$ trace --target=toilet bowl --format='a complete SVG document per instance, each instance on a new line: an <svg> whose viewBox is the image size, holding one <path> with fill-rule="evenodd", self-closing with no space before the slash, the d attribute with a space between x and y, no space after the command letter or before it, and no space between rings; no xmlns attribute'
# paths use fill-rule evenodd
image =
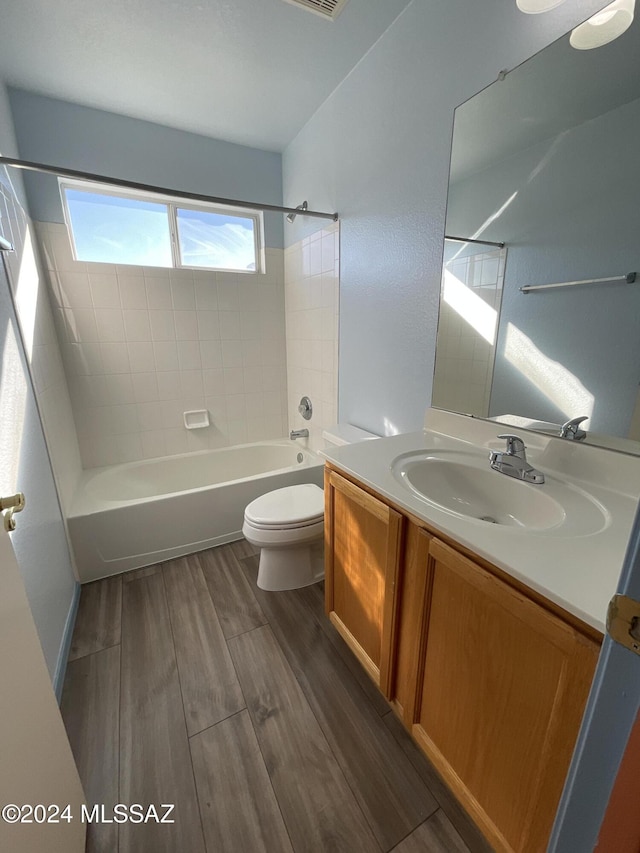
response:
<svg viewBox="0 0 640 853"><path fill-rule="evenodd" d="M313 483L285 487L269 492L249 503L245 510L242 533L247 541L261 549L257 583L262 590L279 591L299 588L318 582L324 578L324 494L322 489ZM326 447L336 446L379 437L348 424L340 424L322 433Z"/></svg>

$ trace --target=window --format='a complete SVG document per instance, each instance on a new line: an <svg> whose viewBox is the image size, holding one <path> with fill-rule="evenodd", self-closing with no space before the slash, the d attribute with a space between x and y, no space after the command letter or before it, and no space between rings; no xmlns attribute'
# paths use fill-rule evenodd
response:
<svg viewBox="0 0 640 853"><path fill-rule="evenodd" d="M83 182L59 180L66 224L69 232L75 259L79 261L165 267L211 269L251 273L262 272L262 215L260 211L234 209L217 205L184 203L180 200L130 191L124 192L108 186Z"/></svg>

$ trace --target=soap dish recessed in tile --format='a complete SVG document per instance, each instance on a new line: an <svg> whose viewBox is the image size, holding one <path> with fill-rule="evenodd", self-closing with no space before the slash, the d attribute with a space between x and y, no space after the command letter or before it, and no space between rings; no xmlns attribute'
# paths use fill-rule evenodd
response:
<svg viewBox="0 0 640 853"><path fill-rule="evenodd" d="M210 426L209 414L208 410L191 410L183 413L184 419L184 424L185 428L190 430L193 429L205 428Z"/></svg>

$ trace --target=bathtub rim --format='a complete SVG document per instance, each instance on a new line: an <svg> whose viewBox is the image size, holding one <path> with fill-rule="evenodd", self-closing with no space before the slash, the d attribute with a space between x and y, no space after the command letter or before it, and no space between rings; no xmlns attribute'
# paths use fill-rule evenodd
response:
<svg viewBox="0 0 640 853"><path fill-rule="evenodd" d="M265 440L236 445L186 452L169 456L152 457L145 459L86 469L82 471L77 483L67 518L78 518L118 508L153 502L174 497L183 494L204 492L208 490L222 488L232 483L239 483L262 479L277 474L324 466L324 461L317 452L305 447L298 445L297 450L305 455L305 461L300 464L271 469L267 471L217 483L142 497L127 499L109 500L89 494L86 490L87 483L100 474L109 471L130 469L150 463L213 455L233 449L258 446L282 446L289 447L289 439L282 438Z"/></svg>

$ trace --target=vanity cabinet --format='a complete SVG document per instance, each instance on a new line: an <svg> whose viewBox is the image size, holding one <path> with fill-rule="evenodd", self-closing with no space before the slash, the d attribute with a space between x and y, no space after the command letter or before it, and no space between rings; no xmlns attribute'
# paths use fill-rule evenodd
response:
<svg viewBox="0 0 640 853"><path fill-rule="evenodd" d="M328 617L386 697L390 697L396 614L396 591L403 520L402 515L383 502L336 473L327 469L325 479L325 604Z"/></svg>
<svg viewBox="0 0 640 853"><path fill-rule="evenodd" d="M430 530L425 522L390 506L377 496L333 471L328 471L326 578L327 604L332 620L362 660L352 638L369 651L374 647L362 626L376 625L375 637L383 638L380 671L386 679L376 678L375 669L365 663L413 737L496 850L544 853L555 815L599 653L599 634L491 565ZM371 590L377 606L368 604ZM339 626L347 623L351 638Z"/></svg>

